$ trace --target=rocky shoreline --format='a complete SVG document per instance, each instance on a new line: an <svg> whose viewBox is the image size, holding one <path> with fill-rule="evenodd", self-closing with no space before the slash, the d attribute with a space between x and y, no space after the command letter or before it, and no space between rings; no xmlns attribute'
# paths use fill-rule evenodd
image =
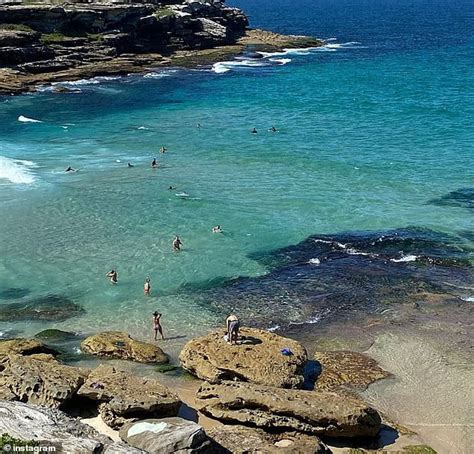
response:
<svg viewBox="0 0 474 454"><path fill-rule="evenodd" d="M279 50L289 47L315 47L323 45L322 40L301 36L287 36L260 30L248 29L248 19L240 9L228 7L220 0L187 0L182 3L117 5L113 4L37 5L4 6L0 11L0 95L10 95L34 91L40 86L58 82L92 78L98 76L113 76L144 72L164 66L180 66L189 67L210 64L240 53L249 47L253 50Z"/></svg>
<svg viewBox="0 0 474 454"><path fill-rule="evenodd" d="M194 376L194 398L185 404L177 393L153 377L141 377L104 362L92 370L60 363L60 353L53 346L35 339L13 339L0 341L0 423L1 443L35 446L58 445L66 452L103 453L139 452L160 453L261 453L280 452L321 453L342 452L329 447L336 440L349 448L346 452L373 452L380 443L380 433L387 429L400 434L409 432L385 420L379 412L365 403L355 392L391 375L365 354L344 351L334 352L318 352L310 359L304 346L293 340L256 328L242 328L239 345L230 345L223 338L222 329L188 342L180 354L181 367ZM82 351L90 355L155 364L166 362L168 358L157 346L132 339L127 333L103 332L84 339L81 344ZM121 441L114 441L81 422L80 418L98 416L109 429L116 431ZM221 423L206 430L196 422L201 414ZM405 447L400 452L435 453L432 449L425 446ZM37 337L53 339L68 334L49 330ZM184 413L195 417L181 418Z"/></svg>

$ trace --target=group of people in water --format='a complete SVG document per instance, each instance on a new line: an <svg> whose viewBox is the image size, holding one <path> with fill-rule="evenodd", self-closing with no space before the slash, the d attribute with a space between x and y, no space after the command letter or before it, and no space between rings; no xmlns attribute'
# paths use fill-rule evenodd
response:
<svg viewBox="0 0 474 454"><path fill-rule="evenodd" d="M236 344L239 332L240 324L239 320L235 315L231 314L226 319L226 334L225 339L230 344ZM156 342L158 333L161 335L162 340L165 340L161 323L162 314L155 310L152 321L154 333L154 339ZM111 269L106 275L112 284L118 284L118 274L117 269ZM183 243L180 237L177 234L172 241L172 247L175 252L180 251ZM148 296L151 294L151 280L148 276L144 282L144 294ZM224 233L220 225L217 225L212 228L212 233ZM76 172L79 170L68 166L64 172ZM155 157L151 163L151 168L157 168L158 164ZM165 153L169 150L163 146L160 149L160 153ZM271 132L279 132L273 125L268 131ZM129 161L126 167L131 168L135 166ZM258 133L257 129L255 127L250 131L254 134ZM174 190L177 188L169 185L169 190ZM198 124L198 128L200 128L201 124Z"/></svg>

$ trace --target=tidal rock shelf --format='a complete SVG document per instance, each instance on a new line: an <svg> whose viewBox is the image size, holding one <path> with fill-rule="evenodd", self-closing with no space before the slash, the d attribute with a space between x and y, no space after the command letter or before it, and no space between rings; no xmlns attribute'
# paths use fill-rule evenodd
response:
<svg viewBox="0 0 474 454"><path fill-rule="evenodd" d="M180 356L182 367L205 381L193 384L194 398L184 403L179 394L161 383L154 376L139 376L116 366L120 358L126 366L132 361L159 364L163 353L155 351L156 346L132 339L127 333L115 332L98 333L85 339L81 347L92 355L104 357L104 363L92 370L59 363L58 352L36 339L15 339L0 341L0 429L3 443L38 446L46 441L59 445L66 452L103 453L158 453L162 454L223 453L331 453L326 441L337 439L339 443L356 447L374 446L383 426L381 415L353 392L390 375L368 356L348 351L314 353L315 361L309 359L305 347L294 340L254 328L242 328L238 345L227 344L222 329L188 342ZM92 418L98 417L103 434L82 423L77 417ZM196 422L196 415L206 415L215 425L205 429ZM304 367L316 362L322 370L308 378ZM63 337L66 333L56 330L40 333L39 337ZM115 442L105 436L106 431L114 438ZM187 413L189 420L179 417Z"/></svg>
<svg viewBox="0 0 474 454"><path fill-rule="evenodd" d="M180 2L176 1L159 4L123 4L101 3L84 5L78 4L51 5L37 4L3 6L0 12L0 94L15 94L27 91L33 91L40 85L63 81L71 81L99 76L119 75L143 72L153 68L168 65L192 66L213 63L234 54L238 54L249 45L265 49L277 50L286 47L310 47L323 45L322 41L306 37L286 36L258 30L248 30L248 19L240 9L229 7L219 0L187 0Z"/></svg>

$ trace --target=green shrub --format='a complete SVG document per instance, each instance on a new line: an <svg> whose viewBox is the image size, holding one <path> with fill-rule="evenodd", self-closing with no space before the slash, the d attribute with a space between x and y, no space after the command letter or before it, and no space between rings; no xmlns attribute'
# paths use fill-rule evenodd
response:
<svg viewBox="0 0 474 454"><path fill-rule="evenodd" d="M23 440L15 438L11 436L7 433L3 433L0 437L0 450L4 450L3 449L5 445L16 446L28 446L32 447L37 446L40 444L36 441L32 440Z"/></svg>

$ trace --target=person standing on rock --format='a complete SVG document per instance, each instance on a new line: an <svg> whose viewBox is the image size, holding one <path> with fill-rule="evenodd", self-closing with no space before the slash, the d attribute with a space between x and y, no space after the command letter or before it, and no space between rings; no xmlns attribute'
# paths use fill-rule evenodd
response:
<svg viewBox="0 0 474 454"><path fill-rule="evenodd" d="M163 333L163 332L160 321L161 317L161 314L156 311L153 314L153 320L154 338L155 342L157 339L157 333L159 332L162 338L162 340L165 340Z"/></svg>
<svg viewBox="0 0 474 454"><path fill-rule="evenodd" d="M227 317L226 321L227 335L227 342L231 344L234 343L235 345L237 344L238 334L239 334L240 322L237 316L236 316L232 314Z"/></svg>

